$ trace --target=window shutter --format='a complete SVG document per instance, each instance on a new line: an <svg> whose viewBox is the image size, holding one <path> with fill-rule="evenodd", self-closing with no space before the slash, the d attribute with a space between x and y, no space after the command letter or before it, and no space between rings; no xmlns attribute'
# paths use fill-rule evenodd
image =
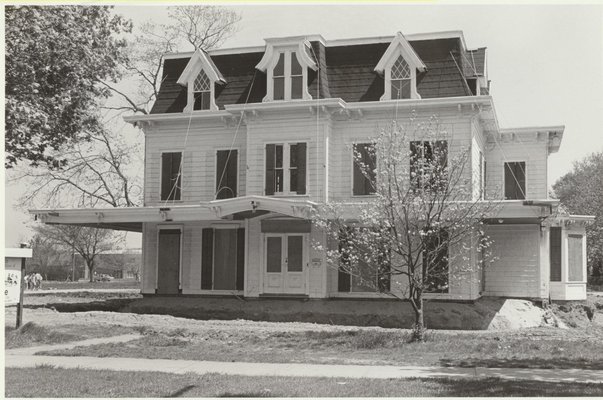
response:
<svg viewBox="0 0 603 400"><path fill-rule="evenodd" d="M209 290L213 289L213 228L203 228L202 231L202 248L201 285L201 289Z"/></svg>
<svg viewBox="0 0 603 400"><path fill-rule="evenodd" d="M505 168L504 182L505 180L504 197L506 199L514 199L516 196L515 192L516 184L515 179L513 175L514 174L514 170L513 166L509 163L505 163Z"/></svg>
<svg viewBox="0 0 603 400"><path fill-rule="evenodd" d="M550 281L555 282L561 282L561 227L550 227L550 247L549 245L550 252Z"/></svg>
<svg viewBox="0 0 603 400"><path fill-rule="evenodd" d="M515 163L515 174L517 178L518 183L517 194L518 195L517 199L525 199L526 197L525 173L525 162L519 162Z"/></svg>
<svg viewBox="0 0 603 400"><path fill-rule="evenodd" d="M505 199L525 199L525 162L512 162L510 163L505 163Z"/></svg>
<svg viewBox="0 0 603 400"><path fill-rule="evenodd" d="M353 195L365 195L364 178L361 167L358 161L359 161L358 153L360 153L361 149L360 145L354 145L352 154L353 160Z"/></svg>
<svg viewBox="0 0 603 400"><path fill-rule="evenodd" d="M306 150L307 146L306 143L297 143L297 194L306 194Z"/></svg>
<svg viewBox="0 0 603 400"><path fill-rule="evenodd" d="M244 276L245 254L245 228L237 228L237 258L236 281L236 290L244 290Z"/></svg>
<svg viewBox="0 0 603 400"><path fill-rule="evenodd" d="M238 185L237 181L238 175L238 150L232 150L228 162L228 168L226 174L227 182L228 186L231 190L230 195L233 197L237 197L237 193Z"/></svg>
<svg viewBox="0 0 603 400"><path fill-rule="evenodd" d="M376 167L376 156L373 144L364 144L363 147L363 158L364 162L368 167L368 177L364 177L365 181L365 190L366 194L374 194L376 191L375 185L376 179L375 169Z"/></svg>
<svg viewBox="0 0 603 400"><path fill-rule="evenodd" d="M265 189L266 195L273 195L275 191L275 148L276 148L275 144L266 144L266 168L265 175L266 179L265 184Z"/></svg>
<svg viewBox="0 0 603 400"><path fill-rule="evenodd" d="M171 176L172 174L171 184L173 188L172 194L169 199L172 200L181 200L181 167L182 153L172 153L172 165Z"/></svg>
<svg viewBox="0 0 603 400"><path fill-rule="evenodd" d="M417 189L421 187L421 178L418 174L418 169L417 167L420 161L421 153L420 142L416 141L410 141L410 167L409 172L410 174L409 179L411 183L411 187Z"/></svg>

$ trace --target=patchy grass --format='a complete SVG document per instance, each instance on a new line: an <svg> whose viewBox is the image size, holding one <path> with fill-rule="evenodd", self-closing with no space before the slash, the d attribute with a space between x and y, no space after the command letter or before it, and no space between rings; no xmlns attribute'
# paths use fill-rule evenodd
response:
<svg viewBox="0 0 603 400"><path fill-rule="evenodd" d="M34 293L41 293L45 290L56 289L124 289L140 289L141 282L137 282L133 279L114 279L116 280L103 282L91 282L83 281L73 282L51 281L44 281L42 284L42 289Z"/></svg>
<svg viewBox="0 0 603 400"><path fill-rule="evenodd" d="M424 397L441 396L454 397L477 396L603 396L603 384L553 383L530 381L506 381L492 378L473 380L429 379L353 379L331 378L261 377L231 376L214 374L200 375L188 374L184 375L150 372L133 372L52 368L42 366L37 368L21 369L8 368L5 372L5 397L12 397L395 397ZM36 385L31 384L32 375L36 378Z"/></svg>
<svg viewBox="0 0 603 400"><path fill-rule="evenodd" d="M448 366L473 366L547 368L572 368L603 369L603 327L592 327L585 329L562 330L551 328L543 328L502 333L450 332L429 331L427 343L410 343L410 330L351 329L334 331L267 332L210 330L200 333L195 333L180 329L161 332L145 327L138 330L145 337L125 344L107 344L41 353L50 355L127 357L224 361L322 363L329 364L370 364Z"/></svg>
<svg viewBox="0 0 603 400"><path fill-rule="evenodd" d="M53 326L52 328L37 324L33 322L29 322L17 329L5 325L5 348L9 349L35 346L47 344L54 344L70 342L100 337L109 337L133 332L134 330L130 328L116 325L109 326L101 324L63 325Z"/></svg>

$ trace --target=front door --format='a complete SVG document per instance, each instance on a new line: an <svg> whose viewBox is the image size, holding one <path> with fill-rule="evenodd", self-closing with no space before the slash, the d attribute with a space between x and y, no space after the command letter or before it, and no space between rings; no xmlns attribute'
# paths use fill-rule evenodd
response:
<svg viewBox="0 0 603 400"><path fill-rule="evenodd" d="M306 292L305 283L305 236L302 234L265 234L265 242L264 293L273 294L302 294Z"/></svg>

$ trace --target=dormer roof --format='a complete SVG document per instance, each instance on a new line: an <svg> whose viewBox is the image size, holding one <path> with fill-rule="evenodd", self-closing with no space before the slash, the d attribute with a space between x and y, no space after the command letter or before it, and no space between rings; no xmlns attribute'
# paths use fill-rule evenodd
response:
<svg viewBox="0 0 603 400"><path fill-rule="evenodd" d="M426 70L426 66L410 44L401 32L398 32L390 44L374 69L377 73L383 74L387 64L391 59L397 55L398 49L401 49L403 56L410 65L422 72Z"/></svg>
<svg viewBox="0 0 603 400"><path fill-rule="evenodd" d="M225 85L226 81L212 60L208 53L201 49L197 49L190 58L186 66L180 75L177 81L178 85L187 86L188 82L193 81L201 68L206 72L211 81L220 83Z"/></svg>
<svg viewBox="0 0 603 400"><path fill-rule="evenodd" d="M283 38L274 38L266 39L266 47L264 55L258 64L257 63L256 68L264 73L274 58L274 52L280 49L295 49L299 61L302 67L310 68L315 71L319 68L315 60L311 55L311 43L304 37L287 37Z"/></svg>

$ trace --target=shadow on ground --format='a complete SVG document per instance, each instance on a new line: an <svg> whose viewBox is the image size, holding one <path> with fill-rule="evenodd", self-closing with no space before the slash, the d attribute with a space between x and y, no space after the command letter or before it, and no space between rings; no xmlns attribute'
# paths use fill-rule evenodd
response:
<svg viewBox="0 0 603 400"><path fill-rule="evenodd" d="M444 367L465 367L472 368L476 367L493 368L527 368L550 369L576 369L599 370L603 370L603 360L591 360L584 358L555 357L554 359L537 358L523 359L488 359L468 358L460 360L444 359L440 359L440 365Z"/></svg>

